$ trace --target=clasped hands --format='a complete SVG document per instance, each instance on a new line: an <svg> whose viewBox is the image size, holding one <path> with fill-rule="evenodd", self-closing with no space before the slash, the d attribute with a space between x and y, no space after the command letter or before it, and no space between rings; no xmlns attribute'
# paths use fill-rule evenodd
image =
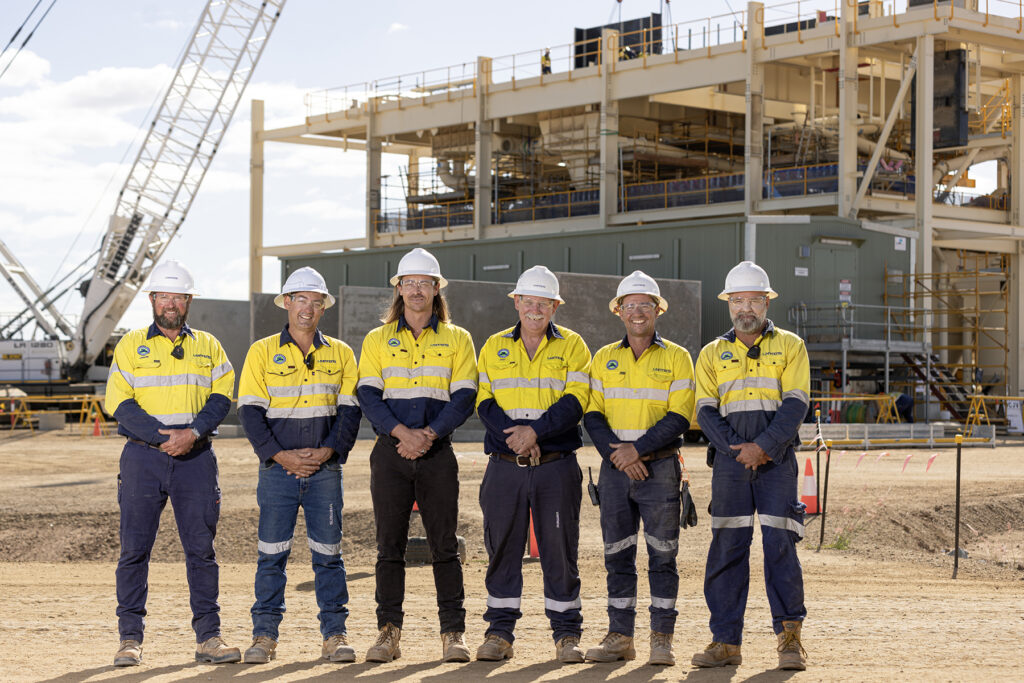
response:
<svg viewBox="0 0 1024 683"><path fill-rule="evenodd" d="M168 440L159 445L159 450L164 452L173 457L179 457L187 454L191 451L197 437L190 427L175 429L159 429L158 433L168 436Z"/></svg>
<svg viewBox="0 0 1024 683"><path fill-rule="evenodd" d="M328 460L334 453L333 449L329 447L321 447L319 448L306 448L283 450L274 455L272 459L282 466L288 474L298 479L308 477L316 473L322 464Z"/></svg>
<svg viewBox="0 0 1024 683"><path fill-rule="evenodd" d="M398 439L397 452L401 457L410 460L415 460L426 454L439 437L429 426L418 429L413 429L399 423L392 431L391 436Z"/></svg>
<svg viewBox="0 0 1024 683"><path fill-rule="evenodd" d="M502 430L507 435L506 444L510 450L518 456L522 456L539 459L541 455L541 450L537 442L537 435L533 428L527 425L518 425Z"/></svg>
<svg viewBox="0 0 1024 683"><path fill-rule="evenodd" d="M739 452L735 454L735 459L739 462L744 465L745 469L756 470L760 466L768 463L771 459L764 450L757 444L752 442L729 446L731 449Z"/></svg>

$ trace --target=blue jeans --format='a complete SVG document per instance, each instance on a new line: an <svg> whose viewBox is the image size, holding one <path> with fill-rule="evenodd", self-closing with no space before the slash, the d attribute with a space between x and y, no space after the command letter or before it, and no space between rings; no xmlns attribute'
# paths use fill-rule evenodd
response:
<svg viewBox="0 0 1024 683"><path fill-rule="evenodd" d="M633 637L636 612L637 578L636 560L639 526L642 519L648 554L648 576L651 597L650 614L651 631L673 634L677 614L676 603L678 584L677 559L680 510L680 463L674 456L647 462L648 478L641 481L633 481L623 472L616 469L608 459L602 461L599 485L601 523L607 574L609 631Z"/></svg>
<svg viewBox="0 0 1024 683"><path fill-rule="evenodd" d="M255 581L256 601L251 609L254 637L265 636L278 640L278 628L285 610L286 565L290 553L299 506L303 509L315 577L314 586L319 611L320 629L324 639L346 632L348 592L345 569L341 554L343 493L341 464L335 462L323 466L311 477L295 479L274 461L268 466L260 466L257 499L260 510L258 538L258 560Z"/></svg>

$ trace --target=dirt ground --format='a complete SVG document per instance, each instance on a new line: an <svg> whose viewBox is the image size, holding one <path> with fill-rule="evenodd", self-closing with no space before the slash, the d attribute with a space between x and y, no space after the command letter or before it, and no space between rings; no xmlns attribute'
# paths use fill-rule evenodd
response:
<svg viewBox="0 0 1024 683"><path fill-rule="evenodd" d="M710 640L702 588L704 559L711 536L706 508L711 483L702 447L684 450L700 517L698 528L681 531L679 612L674 648L680 664L666 669L646 666L648 628L644 609L638 617L638 660L614 665L557 665L544 615L539 564L525 563L524 618L518 626L515 658L505 663L441 664L431 569L409 568L401 660L388 665L323 663L318 659L320 642L308 549L296 542L290 566L288 606L276 662L264 666L195 664L182 556L170 510L166 511L154 554L143 666L127 671L110 667L117 644L113 574L118 550L115 486L121 438L3 431L0 440L0 681L194 680L289 681L344 676L367 682L433 680L535 681L780 680L1022 680L1024 668L1024 444L964 449L961 545L969 556L960 560L958 579L951 580L956 451L897 450L834 453L830 474L826 546L816 553L822 520L811 519L802 549L808 613L803 636L810 660L807 673L776 672L774 644L763 586L759 537L755 534L742 666L718 670L693 670L688 658ZM255 457L243 439L217 440L223 500L217 545L220 562L223 633L231 645L248 646L256 550ZM375 556L367 458L371 442L359 442L345 469L344 553L350 580L349 638L361 656L375 637L373 560ZM479 444L456 444L461 470L461 535L466 537L467 640L472 650L482 641L486 562L477 495L486 460ZM584 494L580 554L585 647L597 644L607 628L605 581L598 513ZM597 469L599 459L593 449L583 449L580 464ZM649 595L642 569L638 603L645 606ZM929 472L924 470L931 453L938 453Z"/></svg>

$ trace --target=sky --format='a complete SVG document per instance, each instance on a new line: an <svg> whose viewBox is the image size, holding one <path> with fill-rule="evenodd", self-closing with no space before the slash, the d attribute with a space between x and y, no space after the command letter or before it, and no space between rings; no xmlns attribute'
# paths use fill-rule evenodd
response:
<svg viewBox="0 0 1024 683"><path fill-rule="evenodd" d="M191 35L206 0L59 0L0 82L0 237L44 288L96 250L143 135L147 113L160 101L173 75L179 55ZM586 27L617 21L620 5L613 0L519 0L513 4L472 0L361 2L341 0L290 0L285 7L187 219L163 258L176 258L191 268L205 297L246 299L248 286L249 116L251 99L265 100L266 128L298 124L304 120L306 93L390 76L571 43L575 26ZM365 157L360 151L346 154L299 145L267 144L263 238L268 245L359 237L363 234ZM745 8L739 0L677 0L669 5L672 22L685 22ZM0 4L0 46L5 45L37 0L3 0ZM644 16L665 6L659 0L623 0L622 19ZM8 283L0 281L0 319L23 308ZM121 323L128 328L146 323L150 316L144 299L137 299ZM266 258L263 291L276 291L280 284L279 261ZM81 312L81 297L72 292L58 306L73 319ZM385 155L384 173L397 174L404 158ZM0 59L0 70L6 65L14 48Z"/></svg>

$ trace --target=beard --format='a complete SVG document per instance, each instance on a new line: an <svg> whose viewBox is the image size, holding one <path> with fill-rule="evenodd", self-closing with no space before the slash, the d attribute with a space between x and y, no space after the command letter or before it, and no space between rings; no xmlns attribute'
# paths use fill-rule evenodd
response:
<svg viewBox="0 0 1024 683"><path fill-rule="evenodd" d="M744 312L736 313L731 315L731 319L735 330L740 333L745 334L754 334L760 332L763 328L766 322L767 316L767 309L760 314Z"/></svg>
<svg viewBox="0 0 1024 683"><path fill-rule="evenodd" d="M172 330L181 328L186 323L189 307L187 303L183 312L170 307L165 308L162 313L158 314L154 304L153 309L154 320L158 327L165 329Z"/></svg>

